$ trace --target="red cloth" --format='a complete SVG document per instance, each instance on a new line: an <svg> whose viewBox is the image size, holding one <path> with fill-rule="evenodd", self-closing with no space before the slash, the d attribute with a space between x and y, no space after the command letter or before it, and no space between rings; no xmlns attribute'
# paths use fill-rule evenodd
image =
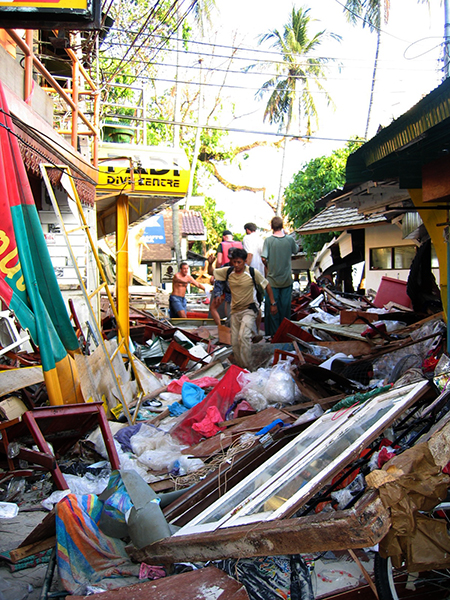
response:
<svg viewBox="0 0 450 600"><path fill-rule="evenodd" d="M207 415L207 409L211 406L215 406L218 410L221 416L221 420L225 420L225 416L227 411L234 401L236 394L242 389L237 380L238 375L245 370L235 365L231 365L227 372L217 384L209 393L204 400L186 412L184 419L171 430L170 434L175 437L182 443L190 446L199 442L203 438L200 433L193 430L192 425L201 421Z"/></svg>

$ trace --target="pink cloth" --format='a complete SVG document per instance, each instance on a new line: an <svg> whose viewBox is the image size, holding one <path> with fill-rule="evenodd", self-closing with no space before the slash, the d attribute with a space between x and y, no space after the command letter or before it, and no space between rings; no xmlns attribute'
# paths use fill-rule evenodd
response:
<svg viewBox="0 0 450 600"><path fill-rule="evenodd" d="M209 377L205 377L201 378L191 381L186 375L182 375L180 379L171 381L167 387L168 391L172 393L181 394L182 390L183 383L188 382L194 383L196 385L201 388L214 387L219 381L215 378Z"/></svg>
<svg viewBox="0 0 450 600"><path fill-rule="evenodd" d="M218 428L216 424L217 423L223 420L221 415L219 411L216 406L210 406L206 411L206 415L202 421L192 424L192 428L203 436L208 438L213 436L225 428Z"/></svg>
<svg viewBox="0 0 450 600"><path fill-rule="evenodd" d="M164 568L160 566L149 565L145 563L141 563L139 573L139 579L152 579L152 580L161 578L167 576Z"/></svg>

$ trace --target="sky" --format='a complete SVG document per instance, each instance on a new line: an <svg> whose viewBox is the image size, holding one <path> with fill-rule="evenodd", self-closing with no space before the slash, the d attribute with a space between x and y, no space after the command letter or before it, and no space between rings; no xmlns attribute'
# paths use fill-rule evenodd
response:
<svg viewBox="0 0 450 600"><path fill-rule="evenodd" d="M288 184L292 177L308 161L316 157L330 154L333 150L345 145L345 141L356 135L364 137L367 118L377 35L364 28L351 25L346 21L341 0L312 0L295 4L295 8L311 6L310 15L316 22L311 23L311 34L324 29L342 37L341 43L330 39L321 45L316 54L330 59L325 86L335 104L335 109L326 105L323 94L315 95L319 113L319 126L310 142L293 142L289 144L283 186ZM277 28L282 29L293 6L292 0L215 0L220 14L213 15L213 26L207 37L216 43L216 58L204 58L205 80L210 84L226 81L227 86L222 89L223 110L219 125L243 129L248 133L229 133L233 144L242 145L257 140L276 141L276 137L264 137L263 132L277 133L277 128L263 122L264 101L255 100L256 91L274 69L264 71L260 62L248 73L240 72L244 65L277 55L260 52L263 50L273 52L269 45L258 45L258 35ZM380 56L371 122L368 138L374 137L380 125L387 126L442 82L441 44L444 30L444 8L435 0L431 9L412 0L392 0L388 24L383 26ZM277 196L281 169L281 151L259 148L249 152L246 161L242 158L229 167L219 166L221 175L233 183L266 189L266 196ZM232 192L215 182L204 185L201 191L215 198L218 208L225 211L227 220L235 232L243 234L243 223L253 220L259 227L268 228L273 213L264 201L262 193ZM216 87L204 87L203 120L210 109ZM229 61L219 57L228 55L230 46L239 47L230 69L235 73L223 74Z"/></svg>

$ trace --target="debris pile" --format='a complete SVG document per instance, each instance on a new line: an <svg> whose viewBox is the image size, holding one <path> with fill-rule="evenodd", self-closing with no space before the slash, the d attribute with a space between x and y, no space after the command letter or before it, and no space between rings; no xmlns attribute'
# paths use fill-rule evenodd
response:
<svg viewBox="0 0 450 600"><path fill-rule="evenodd" d="M425 316L397 306L377 307L366 298L348 299L323 287L313 300L311 291L293 297L292 320L285 319L273 337L253 344L254 370L245 370L233 363L232 348L218 340L217 329L208 325L177 327L165 318L159 320L146 310L131 309L130 326L133 356L118 356L114 318L109 315L103 319L103 333L120 381L120 394L108 378L108 361L100 355L101 343L76 358L85 403L49 406L37 347L4 351L0 373L0 524L35 510L49 511L42 521L18 546L1 553L3 565L11 571L49 564L41 598L48 597L51 584L78 599L95 592L105 599L123 597L118 589L127 585L135 597L167 597L172 587L180 598L191 598L194 587L200 595L219 585L225 599L266 597L323 598L342 590L373 587L374 546L381 542L381 558L394 554L399 564L408 555L424 557L396 533L403 530L395 501L399 489L423 496L424 490L408 483L407 457L421 448L423 459L414 458L414 472L430 483L427 502L411 502L404 510L413 530L419 510L428 511L441 501L450 483L448 438L450 359L446 353L446 327L441 313Z"/></svg>

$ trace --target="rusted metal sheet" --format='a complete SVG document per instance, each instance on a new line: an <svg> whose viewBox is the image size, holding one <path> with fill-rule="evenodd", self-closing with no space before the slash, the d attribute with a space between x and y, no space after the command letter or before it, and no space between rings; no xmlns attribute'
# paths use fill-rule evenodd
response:
<svg viewBox="0 0 450 600"><path fill-rule="evenodd" d="M250 600L244 586L234 579L215 567L208 567L203 569L196 570L156 580L104 592L96 595L97 600L121 600L125 598L129 600L175 600L212 600ZM72 600L85 600L92 596L66 596Z"/></svg>
<svg viewBox="0 0 450 600"><path fill-rule="evenodd" d="M373 546L383 538L390 526L390 517L377 495L372 492L363 497L353 509L277 521L262 522L257 524L231 527L214 531L168 538L139 550L132 547L126 548L130 556L134 561L155 564L190 561L205 561L226 558L247 558L257 556L265 556L342 550Z"/></svg>

